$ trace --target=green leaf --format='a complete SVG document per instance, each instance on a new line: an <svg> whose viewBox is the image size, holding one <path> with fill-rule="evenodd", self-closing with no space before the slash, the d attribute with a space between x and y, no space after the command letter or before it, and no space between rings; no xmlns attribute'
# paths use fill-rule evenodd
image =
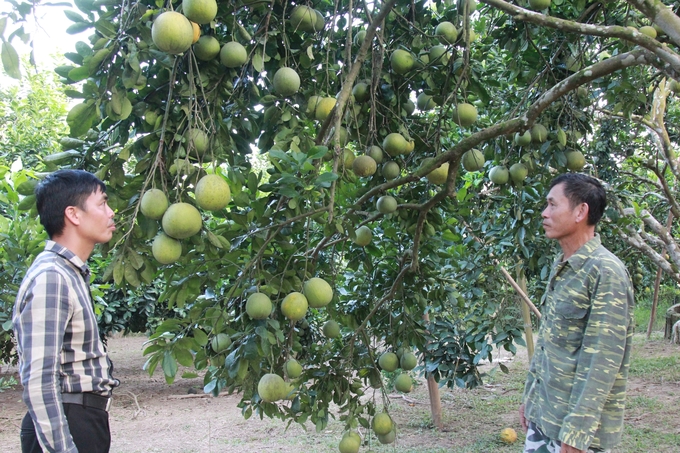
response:
<svg viewBox="0 0 680 453"><path fill-rule="evenodd" d="M10 42L4 41L2 44L1 56L3 67L8 76L17 79L21 79L20 62L18 54Z"/></svg>
<svg viewBox="0 0 680 453"><path fill-rule="evenodd" d="M172 350L177 361L182 365L188 367L193 366L193 356L189 350L181 348L176 347Z"/></svg>
<svg viewBox="0 0 680 453"><path fill-rule="evenodd" d="M204 346L207 345L208 341L208 337L206 333L201 329L197 328L193 330L193 336L195 340L200 346Z"/></svg>
<svg viewBox="0 0 680 453"><path fill-rule="evenodd" d="M166 350L163 356L162 366L167 384L172 384L173 381L178 370L177 362L169 350Z"/></svg>
<svg viewBox="0 0 680 453"><path fill-rule="evenodd" d="M79 14L74 11L70 10L64 10L64 13L67 18L73 22L85 22L85 19Z"/></svg>
<svg viewBox="0 0 680 453"><path fill-rule="evenodd" d="M74 82L78 82L84 80L88 78L90 74L90 69L86 66L80 66L73 69L68 72L68 78Z"/></svg>
<svg viewBox="0 0 680 453"><path fill-rule="evenodd" d="M73 24L66 29L66 33L71 34L73 35L78 34L88 29L93 27L92 23L79 22L81 23L77 23Z"/></svg>
<svg viewBox="0 0 680 453"><path fill-rule="evenodd" d="M3 36L6 28L7 20L7 16L3 16L5 17L0 17L0 36Z"/></svg>

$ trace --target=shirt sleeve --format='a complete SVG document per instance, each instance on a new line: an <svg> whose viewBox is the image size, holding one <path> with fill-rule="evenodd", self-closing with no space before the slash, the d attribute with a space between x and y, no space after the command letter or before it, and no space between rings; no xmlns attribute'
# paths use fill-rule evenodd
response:
<svg viewBox="0 0 680 453"><path fill-rule="evenodd" d="M49 452L78 453L71 435L61 400L60 371L60 358L67 326L72 314L72 309L69 299L69 288L64 278L56 272L43 272L38 274L27 290L25 299L17 303L23 303L15 319L15 327L22 360L21 378L24 389L23 397L34 423L39 440L44 449Z"/></svg>
<svg viewBox="0 0 680 453"><path fill-rule="evenodd" d="M577 366L569 403L569 412L563 422L559 437L560 441L583 451L589 447L599 426L604 406L620 371L624 356L629 319L627 279L610 269L604 268L591 296L591 311L586 325L582 344L577 361Z"/></svg>

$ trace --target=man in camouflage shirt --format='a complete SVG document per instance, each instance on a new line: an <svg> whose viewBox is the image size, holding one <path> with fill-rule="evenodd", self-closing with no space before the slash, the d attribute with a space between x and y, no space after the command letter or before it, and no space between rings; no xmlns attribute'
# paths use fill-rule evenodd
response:
<svg viewBox="0 0 680 453"><path fill-rule="evenodd" d="M626 269L619 259L602 246L595 228L603 213L606 203L606 193L599 181L586 175L571 173L558 176L551 184L546 207L542 214L546 237L557 240L562 251L553 267L542 303L542 319L520 409L520 418L527 435L525 453L560 453L609 451L620 442L623 426L625 395L634 325L632 317L634 300L631 282Z"/></svg>

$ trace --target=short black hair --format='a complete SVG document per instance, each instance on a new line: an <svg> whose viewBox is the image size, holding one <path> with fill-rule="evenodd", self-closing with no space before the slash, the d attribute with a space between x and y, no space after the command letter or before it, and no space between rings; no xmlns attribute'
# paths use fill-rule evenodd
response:
<svg viewBox="0 0 680 453"><path fill-rule="evenodd" d="M106 193L106 185L94 175L84 170L60 170L50 174L41 181L35 190L37 209L40 217L40 221L50 238L63 232L65 224L64 216L67 207L75 206L85 210L85 202L90 195L99 191Z"/></svg>
<svg viewBox="0 0 680 453"><path fill-rule="evenodd" d="M588 225L596 225L602 217L606 206L606 192L602 184L597 179L587 175L579 173L565 173L553 179L550 185L550 189L559 184L564 184L564 193L573 208L580 203L585 203L589 206L589 210L587 222Z"/></svg>

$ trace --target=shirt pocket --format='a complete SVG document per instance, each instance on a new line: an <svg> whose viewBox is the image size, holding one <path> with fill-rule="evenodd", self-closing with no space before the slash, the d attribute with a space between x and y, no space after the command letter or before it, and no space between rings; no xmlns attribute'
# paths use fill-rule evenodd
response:
<svg viewBox="0 0 680 453"><path fill-rule="evenodd" d="M588 308L577 305L571 301L556 303L555 310L555 317L553 325L553 341L558 344L570 349L575 349L581 346L588 317Z"/></svg>

